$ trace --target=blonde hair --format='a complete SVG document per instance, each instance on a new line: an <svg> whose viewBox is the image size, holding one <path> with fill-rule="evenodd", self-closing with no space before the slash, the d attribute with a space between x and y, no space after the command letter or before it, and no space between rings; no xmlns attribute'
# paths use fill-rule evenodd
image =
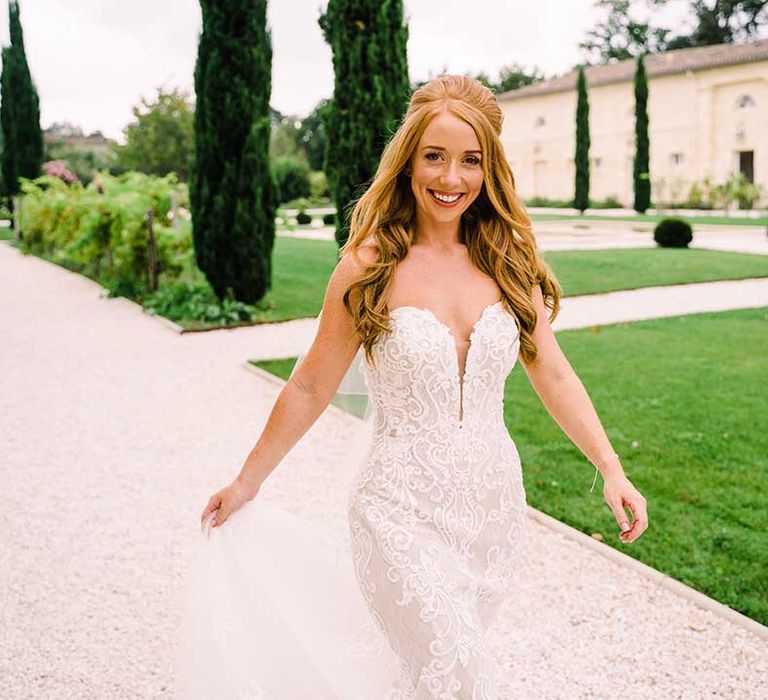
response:
<svg viewBox="0 0 768 700"><path fill-rule="evenodd" d="M343 303L354 319L355 329L368 360L373 363L372 348L380 334L391 331L387 304L396 266L408 253L416 220L416 204L408 176L404 173L429 122L445 109L470 125L476 133L482 152L483 185L479 195L462 216L462 235L471 260L477 268L495 280L502 292L504 305L516 316L520 335L520 354L526 362L536 359L537 350L531 336L538 319L531 297L531 289L536 284L540 285L546 306L551 310L550 321L558 315L561 288L554 274L538 253L530 219L516 191L514 177L500 141L503 113L493 93L479 82L467 76L443 75L432 80L414 92L402 121L384 149L372 183L355 204L351 215L349 238L340 251L341 256L351 252L364 267L364 272L343 294ZM372 238L377 252L372 265L361 260L358 250Z"/></svg>

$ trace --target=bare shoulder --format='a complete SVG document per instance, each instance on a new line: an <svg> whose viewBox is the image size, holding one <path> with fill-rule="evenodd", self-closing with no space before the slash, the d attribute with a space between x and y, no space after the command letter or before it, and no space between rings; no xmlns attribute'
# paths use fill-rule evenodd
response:
<svg viewBox="0 0 768 700"><path fill-rule="evenodd" d="M346 253L340 260L334 272L334 276L338 276L346 283L350 283L362 276L367 268L374 264L377 260L378 248L375 242L371 239L358 246L356 251Z"/></svg>
<svg viewBox="0 0 768 700"><path fill-rule="evenodd" d="M377 249L375 244L364 243L354 252L347 252L338 262L329 280L326 292L325 306L337 306L340 310L343 305L342 298L346 291L365 274L366 269L377 261Z"/></svg>

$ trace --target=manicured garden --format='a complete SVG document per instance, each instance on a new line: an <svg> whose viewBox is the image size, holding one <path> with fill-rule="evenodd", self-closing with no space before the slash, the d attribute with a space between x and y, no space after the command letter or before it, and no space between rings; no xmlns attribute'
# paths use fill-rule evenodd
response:
<svg viewBox="0 0 768 700"><path fill-rule="evenodd" d="M171 319L190 331L317 316L328 280L336 263L338 249L335 241L276 236L272 254L271 289L256 303L250 304L227 297L219 299L197 264L189 215L187 188L172 176L162 178L131 172L117 177L101 174L87 187L67 184L52 176L25 183L21 223L24 238L11 244L97 280L114 296L121 295L141 303L147 311ZM561 281L565 295L572 296L660 285L768 276L768 256L697 249L656 247L644 249L617 249L544 252L544 256Z"/></svg>
<svg viewBox="0 0 768 700"><path fill-rule="evenodd" d="M656 215L611 215L589 214L580 215L568 214L531 214L531 218L535 221L546 221L565 220L577 222L588 221L612 221L627 222L656 223L668 217L670 214ZM687 214L676 214L676 216L682 216L693 225L708 224L712 225L737 226L768 227L768 216L764 216L752 218L736 216L731 217L715 215L692 216Z"/></svg>
<svg viewBox="0 0 768 700"><path fill-rule="evenodd" d="M559 343L587 389L627 474L648 499L649 531L636 542L625 546L618 540L615 520L603 501L601 477L590 494L594 469L546 412L519 363L508 378L505 395L505 419L523 462L529 504L763 623L768 625L768 514L762 501L768 489L768 422L765 397L768 393L768 307L716 313L706 313L558 332ZM285 379L291 372L295 359L254 363Z"/></svg>

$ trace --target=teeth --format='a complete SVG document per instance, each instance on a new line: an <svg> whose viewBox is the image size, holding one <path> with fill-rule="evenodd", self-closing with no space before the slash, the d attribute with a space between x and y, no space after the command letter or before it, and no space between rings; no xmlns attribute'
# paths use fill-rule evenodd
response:
<svg viewBox="0 0 768 700"><path fill-rule="evenodd" d="M434 191L431 191L434 196L441 201L448 203L451 203L457 201L461 195L461 194L452 195L452 196L441 195Z"/></svg>

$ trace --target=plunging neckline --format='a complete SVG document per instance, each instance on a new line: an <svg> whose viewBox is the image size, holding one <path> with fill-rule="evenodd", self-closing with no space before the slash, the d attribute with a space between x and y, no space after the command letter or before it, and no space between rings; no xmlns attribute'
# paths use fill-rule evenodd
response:
<svg viewBox="0 0 768 700"><path fill-rule="evenodd" d="M470 358L473 347L473 339L476 332L487 313L493 308L502 304L504 299L500 299L485 306L480 315L471 327L468 339L460 341L468 344L464 365L464 370L460 373L458 349L458 341L452 328L438 318L436 314L429 308L412 305L401 305L388 310L390 315L402 309L409 309L425 313L447 332L453 340L453 355L459 391L459 402L458 427L462 428L464 420L464 411L463 404L465 379L470 363Z"/></svg>

